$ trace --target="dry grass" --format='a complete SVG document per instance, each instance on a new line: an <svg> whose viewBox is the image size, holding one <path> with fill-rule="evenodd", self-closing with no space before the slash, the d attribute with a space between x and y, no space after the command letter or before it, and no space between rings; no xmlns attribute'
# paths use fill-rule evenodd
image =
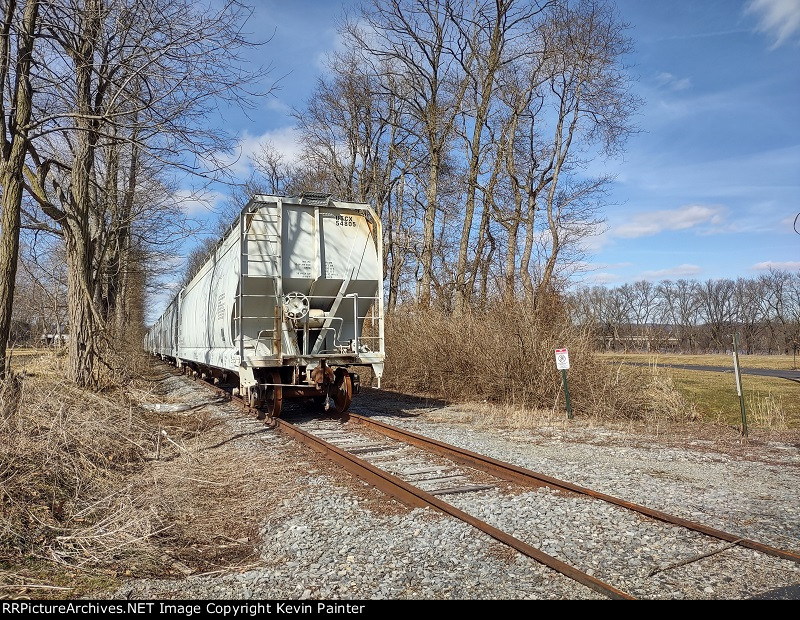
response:
<svg viewBox="0 0 800 620"><path fill-rule="evenodd" d="M388 317L386 335L388 355L383 387L409 394L425 395L451 402L483 402L504 407L521 424L531 424L542 416L562 416L565 407L561 373L555 368L555 348L568 348L571 366L568 375L569 392L574 416L597 420L637 420L657 423L693 420L697 417L694 409L664 376L655 376L646 369L623 364L611 365L595 353L591 336L571 325L555 303L537 311L521 303L501 305L484 313L475 312L456 318L428 309L404 308Z"/></svg>
<svg viewBox="0 0 800 620"><path fill-rule="evenodd" d="M429 309L403 308L387 318L386 334L388 355L383 387L403 393L419 395L452 403L461 403L469 423L525 428L561 423L566 417L564 392L560 373L555 366L554 349L568 347L571 366L567 374L570 398L575 419L588 423L637 423L656 433L678 424L705 422L723 427L741 426L741 414L731 374L672 369L665 364L707 364L732 367L731 355L664 355L595 353L591 336L573 327L553 304L535 312L522 304L503 304L482 314L475 312L456 318ZM795 428L800 422L800 401L797 397L797 384L781 379L746 375L743 380L747 401L748 425L778 431ZM741 356L742 367L790 368L793 362L791 356Z"/></svg>
<svg viewBox="0 0 800 620"><path fill-rule="evenodd" d="M0 425L5 450L2 459L2 492L4 520L0 540L22 552L37 548L46 540L52 556L67 559L75 548L81 556L82 540L76 532L87 528L97 510L115 499L103 495L114 486L107 484L129 464L140 460L149 450L149 432L133 414L131 406L120 406L115 394L99 395L83 392L56 378L61 375L63 358L48 356L41 359L32 376L16 375L5 381L2 387L2 415ZM89 492L100 499L89 505L83 505L82 499ZM105 531L117 531L111 523L105 523ZM24 521L30 526L22 529L13 525ZM127 528L123 527L118 534L124 538ZM115 534L108 534L107 541L115 540Z"/></svg>
<svg viewBox="0 0 800 620"><path fill-rule="evenodd" d="M0 457L0 569L21 564L36 574L41 563L55 563L65 567L62 581L68 581L69 571L113 562L122 556L131 544L147 539L161 524L151 518L139 497L120 489L124 477L151 452L155 436L134 411L132 405L119 390L98 394L81 391L61 379L65 358L50 354L28 362L26 374L14 374L0 384L0 440L4 448ZM29 581L26 577L4 571L9 583L0 583L6 589ZM46 596L62 591L42 588Z"/></svg>
<svg viewBox="0 0 800 620"><path fill-rule="evenodd" d="M201 406L182 412L154 412L138 406L139 402L165 402L158 380L164 373L143 378L96 393L80 390L62 380L65 358L50 353L28 362L25 374L16 374L0 384L0 561L0 597L50 598L79 596L113 588L121 577L178 575L227 568L252 561L258 540L252 525L263 510L263 496L257 493L282 473L275 466L249 454L247 463L264 474L253 481L252 470L229 458L231 447L217 421ZM131 373L147 365L135 353L127 358Z"/></svg>
<svg viewBox="0 0 800 620"><path fill-rule="evenodd" d="M776 396L770 392L765 395L760 393L751 394L747 397L745 407L747 414L754 425L758 427L779 430L786 430L790 427L787 418L787 408L781 396Z"/></svg>
<svg viewBox="0 0 800 620"><path fill-rule="evenodd" d="M682 369L663 365L678 363L671 357L642 354L627 354L623 356L603 354L599 358L607 361L613 368L631 362L649 364L649 372L654 376L659 376L669 380L684 400L691 403L695 413L702 421L727 426L741 427L741 410L733 372L732 356L727 356L727 363L723 363L726 356L687 356L683 363L729 367L731 372L719 372ZM779 431L800 428L800 388L796 382L780 378L743 374L742 383L748 426ZM769 365L770 356L762 356L756 360L754 355L740 358L743 367L760 368L779 368L785 365L779 356Z"/></svg>

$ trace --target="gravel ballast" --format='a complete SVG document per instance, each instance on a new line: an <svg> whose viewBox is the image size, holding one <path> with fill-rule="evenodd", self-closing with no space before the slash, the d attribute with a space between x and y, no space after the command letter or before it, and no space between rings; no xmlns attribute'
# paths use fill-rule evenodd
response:
<svg viewBox="0 0 800 620"><path fill-rule="evenodd" d="M208 405L224 423L216 431L234 437L224 447L246 465L248 453L274 454L290 475L276 482L281 500L265 506L259 528L261 542L258 561L214 573L173 580L131 580L113 595L134 599L431 599L601 599L606 597L522 555L461 522L432 509L410 509L384 496L276 431L253 433L260 424L227 405ZM544 422L532 431L471 424L472 417L458 406L394 407L391 395L366 390L353 401L354 412L551 476L767 544L800 553L800 444L790 439L759 439L757 430L746 445L736 441L733 429L720 441L689 432L679 439L666 433L655 436L626 428L591 426L581 420ZM653 520L602 501L567 495L544 488L511 494L495 489L444 497L459 508L636 597L646 599L800 598L800 565ZM209 395L183 377L171 377L186 403Z"/></svg>

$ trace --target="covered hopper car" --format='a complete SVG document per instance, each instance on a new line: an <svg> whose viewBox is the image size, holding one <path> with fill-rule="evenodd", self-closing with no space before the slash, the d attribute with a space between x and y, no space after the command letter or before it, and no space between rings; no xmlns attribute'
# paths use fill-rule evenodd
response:
<svg viewBox="0 0 800 620"><path fill-rule="evenodd" d="M368 204L341 202L322 194L306 194L296 197L255 195L191 281L175 297L146 334L143 347L151 354L219 383L234 384L233 392L271 416L280 415L283 398L313 399L327 411L341 413L347 410L361 383L353 368L370 366L379 383L384 363L384 344L382 231L380 221Z"/></svg>

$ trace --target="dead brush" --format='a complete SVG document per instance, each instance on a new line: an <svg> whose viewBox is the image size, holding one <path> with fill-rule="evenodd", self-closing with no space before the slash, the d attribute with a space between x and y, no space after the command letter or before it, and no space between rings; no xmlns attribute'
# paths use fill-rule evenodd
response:
<svg viewBox="0 0 800 620"><path fill-rule="evenodd" d="M52 561L77 567L113 564L133 546L150 537L164 525L151 511L147 503L124 486L124 476L153 453L155 435L152 427L143 421L120 391L98 394L82 390L61 379L63 361L58 355L46 354L28 367L27 375L0 383L0 442L3 446L0 457L0 561L10 564L29 558Z"/></svg>
<svg viewBox="0 0 800 620"><path fill-rule="evenodd" d="M748 395L745 408L753 422L754 425L763 428L777 430L788 430L787 418L781 397L775 397L771 392L765 395L758 393Z"/></svg>
<svg viewBox="0 0 800 620"><path fill-rule="evenodd" d="M564 400L561 373L556 369L554 351L568 346L571 366L567 376L574 415L595 420L615 420L656 421L691 418L691 409L668 383L634 367L613 367L594 354L592 335L572 324L556 302L551 300L536 307L520 301L499 303L485 311L472 311L456 317L438 310L412 306L399 308L387 317L386 328L387 363L384 378L385 387L406 393L437 397L453 402L485 402L541 411L564 411Z"/></svg>
<svg viewBox="0 0 800 620"><path fill-rule="evenodd" d="M646 401L642 408L645 421L651 426L660 426L665 424L695 421L700 418L696 406L688 401L685 397L676 387L672 377L653 366L647 382Z"/></svg>
<svg viewBox="0 0 800 620"><path fill-rule="evenodd" d="M0 429L4 429L6 424L14 422L18 419L17 413L19 408L19 403L22 396L23 380L21 376L12 373L7 375L4 379L0 380Z"/></svg>
<svg viewBox="0 0 800 620"><path fill-rule="evenodd" d="M64 381L64 357L50 353L32 362L16 383L0 383L0 443L0 567L0 597L14 591L23 596L73 595L97 587L110 587L115 574L159 576L214 569L253 559L259 532L242 533L241 512L257 516L264 509L260 499L252 495L252 470L230 461L228 452L214 449L228 444L214 432L222 422L202 407L203 403L179 411L149 409L140 405L168 400L157 380L134 378L121 386L110 381L101 392L89 392ZM131 353L129 366L150 370L147 359ZM217 540L219 526L230 540ZM249 457L249 463L258 470L258 458ZM272 480L268 476L261 486L268 490ZM280 471L269 476L284 475L282 462ZM169 375L159 371L154 376Z"/></svg>

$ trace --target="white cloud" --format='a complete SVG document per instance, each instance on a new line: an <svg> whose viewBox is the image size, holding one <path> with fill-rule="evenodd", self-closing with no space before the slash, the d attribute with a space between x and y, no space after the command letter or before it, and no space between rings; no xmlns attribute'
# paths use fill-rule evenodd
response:
<svg viewBox="0 0 800 620"><path fill-rule="evenodd" d="M640 274L640 278L648 280L660 280L674 278L690 277L696 275L702 271L702 268L696 265L688 264L682 264L678 266L659 270L645 271Z"/></svg>
<svg viewBox="0 0 800 620"><path fill-rule="evenodd" d="M607 270L622 269L630 267L634 264L630 262L604 263L597 263L582 261L578 261L575 265L575 272L571 277L574 283L583 286L603 285L621 281L621 276Z"/></svg>
<svg viewBox="0 0 800 620"><path fill-rule="evenodd" d="M246 177L251 169L251 157L260 151L263 145L270 143L279 152L283 154L287 163L295 162L299 159L301 148L297 129L293 125L277 129L270 130L260 135L253 135L245 131L241 137L233 155L227 158L232 172L242 178Z"/></svg>
<svg viewBox="0 0 800 620"><path fill-rule="evenodd" d="M753 265L752 269L762 271L773 269L778 270L784 270L793 271L800 270L800 261L764 261Z"/></svg>
<svg viewBox="0 0 800 620"><path fill-rule="evenodd" d="M176 271L184 266L184 262L186 257L182 255L177 255L175 256L161 258L160 265L164 270L174 270ZM171 286L175 283L168 283L164 286Z"/></svg>
<svg viewBox="0 0 800 620"><path fill-rule="evenodd" d="M145 311L145 320L148 326L153 324L159 318L166 308L168 304L174 296L179 283L176 281L170 281L168 282L163 282L157 293L153 293L149 296Z"/></svg>
<svg viewBox="0 0 800 620"><path fill-rule="evenodd" d="M800 214L796 213L785 218L780 221L780 230L786 230L800 234Z"/></svg>
<svg viewBox="0 0 800 620"><path fill-rule="evenodd" d="M588 283L598 285L603 285L618 282L622 279L619 275L607 272L602 272L585 275L584 280Z"/></svg>
<svg viewBox="0 0 800 620"><path fill-rule="evenodd" d="M180 206L185 215L191 216L204 215L218 212L218 205L226 199L226 196L216 191L195 191L188 189L182 189L174 192L173 197Z"/></svg>
<svg viewBox="0 0 800 620"><path fill-rule="evenodd" d="M258 138L257 145L258 148L266 142L270 142L276 150L283 154L286 159L287 163L297 162L301 153L301 145L298 132L296 126L288 126L279 129L268 131Z"/></svg>
<svg viewBox="0 0 800 620"><path fill-rule="evenodd" d="M673 91L679 91L688 89L691 85L691 80L688 78L679 78L667 72L662 72L655 78L659 85Z"/></svg>
<svg viewBox="0 0 800 620"><path fill-rule="evenodd" d="M676 209L645 212L635 214L625 223L611 228L611 233L614 237L633 238L655 235L664 231L683 230L707 224L718 225L724 221L724 208L716 206L694 205L686 205Z"/></svg>
<svg viewBox="0 0 800 620"><path fill-rule="evenodd" d="M627 262L605 263L607 262L600 263L596 263L584 261L579 261L575 264L579 270L588 272L597 270L610 269L624 268L632 266L632 262Z"/></svg>
<svg viewBox="0 0 800 620"><path fill-rule="evenodd" d="M329 62L332 56L339 53L344 54L352 45L352 40L348 35L332 28L327 28L323 34L327 36L331 42L328 49L324 49L318 52L315 59L315 63L317 68L323 75L327 75L330 70ZM364 24L359 19L359 25Z"/></svg>
<svg viewBox="0 0 800 620"><path fill-rule="evenodd" d="M603 231L597 234L589 236L582 240L582 248L589 253L595 253L600 251L612 241L611 236L608 230L604 229Z"/></svg>
<svg viewBox="0 0 800 620"><path fill-rule="evenodd" d="M774 38L773 49L778 47L800 32L800 0L750 0L745 7L745 14L755 14L758 21L757 30Z"/></svg>
<svg viewBox="0 0 800 620"><path fill-rule="evenodd" d="M282 114L287 115L291 112L291 107L286 103L277 97L275 96L271 96L266 99L265 109L273 112L277 112Z"/></svg>

